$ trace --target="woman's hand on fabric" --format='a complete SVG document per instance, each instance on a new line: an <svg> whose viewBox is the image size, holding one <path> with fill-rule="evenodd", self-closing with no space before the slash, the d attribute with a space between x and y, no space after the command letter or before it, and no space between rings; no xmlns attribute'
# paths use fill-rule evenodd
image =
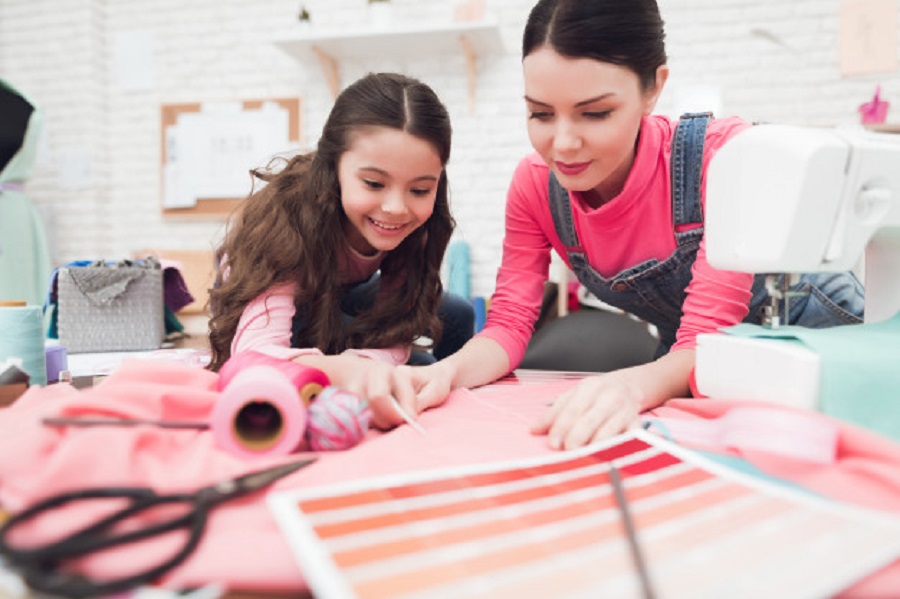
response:
<svg viewBox="0 0 900 599"><path fill-rule="evenodd" d="M452 390L456 371L454 366L449 361L441 361L427 366L410 367L413 385L416 391L416 399L417 409L420 411L441 405L447 398Z"/></svg>
<svg viewBox="0 0 900 599"><path fill-rule="evenodd" d="M605 439L640 425L639 414L643 411L655 408L671 398L688 396L690 376L695 364L694 349L680 349L672 351L653 362L583 379L575 387L559 396L549 410L531 429L536 434L548 434L550 446L557 449L569 449Z"/></svg>
<svg viewBox="0 0 900 599"><path fill-rule="evenodd" d="M548 434L550 446L555 449L571 449L614 436L640 425L639 415L642 409L644 392L629 376L621 372L614 372L585 378L572 389L560 395L547 412L532 428L533 434Z"/></svg>

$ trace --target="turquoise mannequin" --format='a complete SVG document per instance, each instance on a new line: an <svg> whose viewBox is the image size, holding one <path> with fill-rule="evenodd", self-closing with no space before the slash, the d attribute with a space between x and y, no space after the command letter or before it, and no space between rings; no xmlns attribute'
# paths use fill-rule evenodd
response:
<svg viewBox="0 0 900 599"><path fill-rule="evenodd" d="M24 136L6 137L21 122L10 127L2 126L0 143L6 143L4 156L12 156L5 162L0 158L0 301L25 300L28 304L43 305L46 296L52 267L44 225L36 208L25 195L24 184L32 175L43 118L39 110L32 105L24 125ZM0 78L0 95L5 95L7 104L28 99ZM0 110L4 119L11 117L5 110ZM10 142L18 145L18 149L9 147Z"/></svg>

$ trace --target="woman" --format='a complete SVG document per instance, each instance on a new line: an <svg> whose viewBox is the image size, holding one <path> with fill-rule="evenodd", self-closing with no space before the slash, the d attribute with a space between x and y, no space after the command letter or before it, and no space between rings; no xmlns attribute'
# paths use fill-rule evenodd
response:
<svg viewBox="0 0 900 599"><path fill-rule="evenodd" d="M532 431L548 435L551 447L568 449L617 434L638 423L638 414L675 397L688 395L696 335L741 322L746 318L758 321L762 293L751 274L719 271L707 264L703 240L703 178L711 157L727 140L752 125L738 118L710 119L708 115L692 115L677 122L652 113L668 78L663 23L655 0L540 0L531 10L523 36L523 66L529 137L535 153L520 161L508 193L503 259L485 328L454 355L415 374L420 404L432 405L453 388L479 386L503 376L520 363L537 317L552 250L557 252L588 289L605 302L639 316L657 327L661 341L655 361L583 379L576 387L560 396ZM863 290L852 274L807 275L801 285L811 293L791 310L791 323L816 327L861 321Z"/></svg>

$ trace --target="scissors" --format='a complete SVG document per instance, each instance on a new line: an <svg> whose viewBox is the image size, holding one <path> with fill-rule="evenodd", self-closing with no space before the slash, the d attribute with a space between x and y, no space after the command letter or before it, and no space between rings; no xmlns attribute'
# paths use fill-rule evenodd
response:
<svg viewBox="0 0 900 599"><path fill-rule="evenodd" d="M203 536L210 510L222 503L254 492L289 474L313 463L316 457L264 469L185 493L159 494L147 487L98 487L66 492L51 496L14 515L0 527L0 554L10 567L18 571L27 585L36 591L71 597L90 597L121 592L153 581L180 564L195 550ZM188 530L187 541L174 556L141 572L110 580L93 580L76 573L60 569L60 565L88 554L162 535L180 529ZM11 545L9 539L13 529L46 513L75 502L108 499L128 499L125 507L86 526L61 539L37 546ZM160 506L186 504L190 510L165 520L151 523L141 528L123 528L114 531L116 525Z"/></svg>

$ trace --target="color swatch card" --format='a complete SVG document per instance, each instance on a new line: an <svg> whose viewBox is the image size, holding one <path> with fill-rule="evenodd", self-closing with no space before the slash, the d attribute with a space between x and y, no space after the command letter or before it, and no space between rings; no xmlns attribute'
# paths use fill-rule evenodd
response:
<svg viewBox="0 0 900 599"><path fill-rule="evenodd" d="M661 598L828 597L900 557L900 520L886 514L847 507L730 470L641 430L578 451L553 453L541 458L372 479L328 487L272 493L268 501L315 597L380 599L539 598L657 597ZM626 502L617 501L610 474L611 464L616 467ZM626 524L629 519L635 533L630 542Z"/></svg>

